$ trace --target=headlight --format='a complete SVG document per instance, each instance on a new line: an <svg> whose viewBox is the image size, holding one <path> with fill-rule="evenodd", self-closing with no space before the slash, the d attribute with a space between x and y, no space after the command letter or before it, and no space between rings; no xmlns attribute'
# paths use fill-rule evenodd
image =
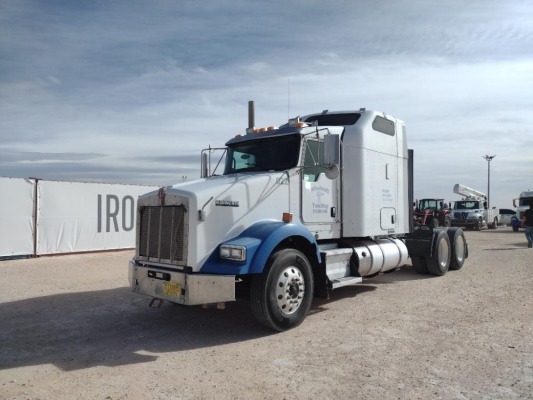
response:
<svg viewBox="0 0 533 400"><path fill-rule="evenodd" d="M221 258L239 261L246 261L246 247L242 246L224 245L220 246L219 254Z"/></svg>

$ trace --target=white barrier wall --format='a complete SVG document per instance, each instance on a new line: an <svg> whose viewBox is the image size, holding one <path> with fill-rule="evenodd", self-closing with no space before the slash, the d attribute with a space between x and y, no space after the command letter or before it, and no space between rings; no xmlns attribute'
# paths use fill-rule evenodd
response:
<svg viewBox="0 0 533 400"><path fill-rule="evenodd" d="M0 256L17 256L32 255L34 252L34 220L33 216L34 208L34 181L32 180L0 177Z"/></svg>
<svg viewBox="0 0 533 400"><path fill-rule="evenodd" d="M72 182L6 178L0 178L0 257L7 257L29 255L41 255L131 248L135 247L136 204L139 195L158 189L158 186L147 186ZM37 218L33 217L35 207L37 211Z"/></svg>
<svg viewBox="0 0 533 400"><path fill-rule="evenodd" d="M137 196L158 188L156 187L94 183L62 182L54 181L38 181L38 204L37 255L129 248L135 247L135 229Z"/></svg>

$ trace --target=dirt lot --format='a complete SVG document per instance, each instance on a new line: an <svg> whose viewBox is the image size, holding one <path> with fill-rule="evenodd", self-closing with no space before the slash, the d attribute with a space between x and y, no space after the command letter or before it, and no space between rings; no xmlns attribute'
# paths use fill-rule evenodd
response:
<svg viewBox="0 0 533 400"><path fill-rule="evenodd" d="M131 293L127 286L127 264L132 251L0 261L0 399L13 399L287 399L533 399L533 250L525 248L524 233L514 233L507 227L494 231L466 232L471 255L463 269L438 278L417 275L410 267L369 280L365 284L335 290L330 300L314 300L311 313L301 326L289 332L274 334L256 325L246 301L230 302L225 310L175 306L165 302L160 309L148 308L148 298Z"/></svg>

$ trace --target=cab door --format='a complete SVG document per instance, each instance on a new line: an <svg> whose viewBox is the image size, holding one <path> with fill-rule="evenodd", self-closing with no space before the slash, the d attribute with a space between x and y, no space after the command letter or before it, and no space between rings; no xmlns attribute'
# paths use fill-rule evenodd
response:
<svg viewBox="0 0 533 400"><path fill-rule="evenodd" d="M334 179L327 178L323 160L324 152L323 140L314 138L312 139L305 139L304 145L305 149L301 180L301 213L304 224L327 224L321 228L325 230L332 230L331 224L336 224L339 220L339 197L338 193L340 176Z"/></svg>

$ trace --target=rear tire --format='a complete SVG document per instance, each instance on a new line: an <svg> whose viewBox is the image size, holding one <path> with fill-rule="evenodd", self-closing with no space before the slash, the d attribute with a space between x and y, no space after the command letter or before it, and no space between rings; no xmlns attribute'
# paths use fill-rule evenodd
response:
<svg viewBox="0 0 533 400"><path fill-rule="evenodd" d="M439 276L445 275L450 266L451 252L450 240L446 231L442 230L434 232L432 247L432 256L426 258L426 262L429 273Z"/></svg>
<svg viewBox="0 0 533 400"><path fill-rule="evenodd" d="M461 269L465 261L468 256L468 252L467 243L462 228L449 228L447 231L451 246L451 252L450 263L449 270L457 270Z"/></svg>
<svg viewBox="0 0 533 400"><path fill-rule="evenodd" d="M428 270L426 264L426 260L424 257L412 256L411 259L413 268L417 273L422 274L428 274Z"/></svg>
<svg viewBox="0 0 533 400"><path fill-rule="evenodd" d="M311 264L303 253L294 249L283 249L273 254L269 259L263 273L252 276L250 295L252 311L257 321L266 327L278 331L284 331L295 327L302 323L309 311L312 302L314 285Z"/></svg>

